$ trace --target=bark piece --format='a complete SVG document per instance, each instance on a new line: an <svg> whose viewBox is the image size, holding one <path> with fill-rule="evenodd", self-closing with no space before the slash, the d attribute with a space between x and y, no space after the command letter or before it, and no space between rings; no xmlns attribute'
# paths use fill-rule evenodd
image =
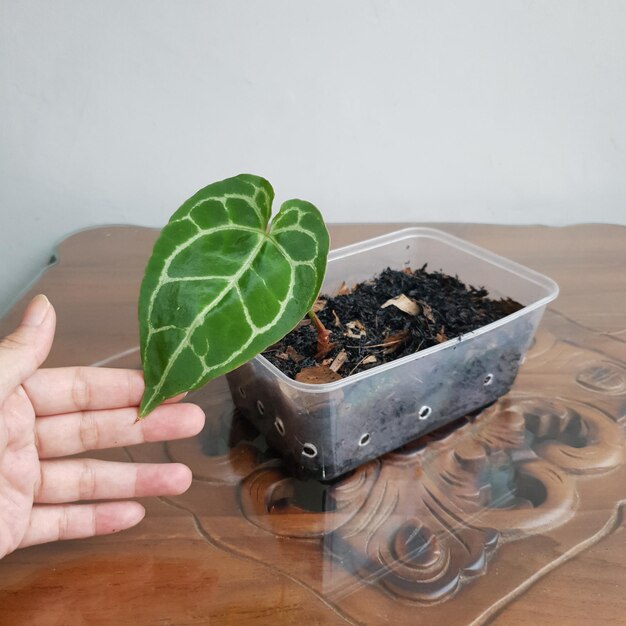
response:
<svg viewBox="0 0 626 626"><path fill-rule="evenodd" d="M338 372L339 370L347 360L348 356L346 351L342 350L335 358L330 365L329 368L335 372Z"/></svg>
<svg viewBox="0 0 626 626"><path fill-rule="evenodd" d="M347 323L346 326L346 331L345 335L350 338L359 339L366 336L367 332L365 326L358 320L354 320Z"/></svg>
<svg viewBox="0 0 626 626"><path fill-rule="evenodd" d="M337 293L338 296L350 294L352 290L349 288L345 281L344 281L340 287Z"/></svg>
<svg viewBox="0 0 626 626"><path fill-rule="evenodd" d="M327 366L312 366L314 367L303 368L295 377L295 381L313 384L323 384L343 379L341 375L331 369Z"/></svg>

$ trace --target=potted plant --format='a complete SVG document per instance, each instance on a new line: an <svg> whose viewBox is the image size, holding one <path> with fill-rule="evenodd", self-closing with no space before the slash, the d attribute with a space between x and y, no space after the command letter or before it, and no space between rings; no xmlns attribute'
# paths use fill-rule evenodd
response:
<svg viewBox="0 0 626 626"><path fill-rule="evenodd" d="M240 175L203 188L176 211L157 239L142 285L139 306L141 349L146 385L140 411L142 418L165 399L200 386L215 377L226 373L234 402L297 472L322 479L331 479L422 434L492 403L510 388L547 303L558 295L555 282L515 263L432 228L410 228L328 253L328 233L318 209L302 200L287 200L270 223L273 190L268 182L258 176ZM331 331L321 323L313 307L321 290L326 295L348 290L350 286L370 280L387 268L408 272L410 268L423 268L426 264L469 285L483 285L492 296L522 303L502 312L503 317L458 335L447 334L428 304L404 295L432 325L436 344L381 364L371 362L368 368L336 380L292 379L261 353L280 341L308 315L317 333L315 368L326 371L337 357ZM392 298L383 305L401 308L412 304ZM357 341L360 328L349 328Z"/></svg>

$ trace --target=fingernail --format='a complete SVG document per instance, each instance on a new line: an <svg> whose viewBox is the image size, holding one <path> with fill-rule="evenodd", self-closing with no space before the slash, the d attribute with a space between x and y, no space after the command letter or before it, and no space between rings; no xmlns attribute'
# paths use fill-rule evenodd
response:
<svg viewBox="0 0 626 626"><path fill-rule="evenodd" d="M24 314L22 322L23 325L33 327L41 325L46 317L51 306L49 301L45 295L39 294L30 302Z"/></svg>

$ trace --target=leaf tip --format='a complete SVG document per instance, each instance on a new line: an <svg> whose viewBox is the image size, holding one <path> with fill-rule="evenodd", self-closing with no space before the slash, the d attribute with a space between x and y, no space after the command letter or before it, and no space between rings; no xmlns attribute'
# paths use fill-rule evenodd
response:
<svg viewBox="0 0 626 626"><path fill-rule="evenodd" d="M156 405L152 399L148 399L145 394L141 401L138 412L138 415L134 423L141 421L147 417L156 407Z"/></svg>

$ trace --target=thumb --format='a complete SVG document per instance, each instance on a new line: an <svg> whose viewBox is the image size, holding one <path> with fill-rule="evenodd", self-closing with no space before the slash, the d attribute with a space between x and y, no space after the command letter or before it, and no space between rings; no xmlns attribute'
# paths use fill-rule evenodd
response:
<svg viewBox="0 0 626 626"><path fill-rule="evenodd" d="M20 384L35 372L47 357L53 341L56 319L53 307L45 295L38 295L30 302L25 311L20 325L15 331L0 341L0 401L4 401Z"/></svg>

